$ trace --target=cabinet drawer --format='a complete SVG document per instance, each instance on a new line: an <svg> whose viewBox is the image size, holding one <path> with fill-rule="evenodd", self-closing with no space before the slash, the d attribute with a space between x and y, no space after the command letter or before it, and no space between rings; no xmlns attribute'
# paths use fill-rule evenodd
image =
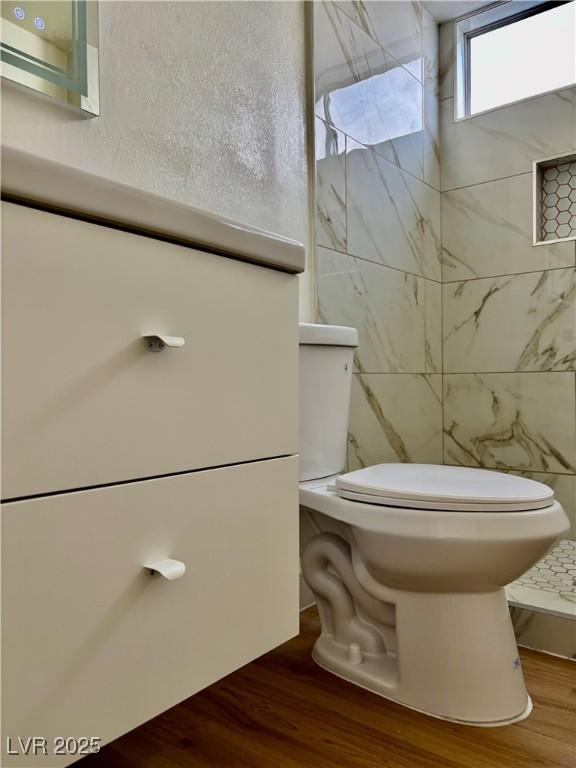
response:
<svg viewBox="0 0 576 768"><path fill-rule="evenodd" d="M3 511L3 735L8 736L97 736L108 742L298 633L298 504L297 457L287 458L5 504ZM150 574L142 565L167 557L185 562L186 574L173 582ZM1 765L39 764L19 758L7 759Z"/></svg>
<svg viewBox="0 0 576 768"><path fill-rule="evenodd" d="M282 272L14 204L3 204L3 498L12 498L297 453L297 277ZM154 353L148 351L141 337L150 334L184 337L185 346Z"/></svg>

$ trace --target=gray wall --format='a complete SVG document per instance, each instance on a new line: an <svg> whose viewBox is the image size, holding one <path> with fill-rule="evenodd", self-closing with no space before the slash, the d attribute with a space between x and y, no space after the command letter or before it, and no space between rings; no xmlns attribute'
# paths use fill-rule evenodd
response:
<svg viewBox="0 0 576 768"><path fill-rule="evenodd" d="M305 92L304 13L301 2L100 2L101 117L86 119L3 84L2 143L41 155L50 159L284 234L305 242L307 235L307 184L304 121Z"/></svg>

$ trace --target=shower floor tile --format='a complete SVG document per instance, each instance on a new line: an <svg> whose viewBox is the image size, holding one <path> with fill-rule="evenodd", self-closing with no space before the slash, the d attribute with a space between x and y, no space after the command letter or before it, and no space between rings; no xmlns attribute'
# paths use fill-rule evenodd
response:
<svg viewBox="0 0 576 768"><path fill-rule="evenodd" d="M576 620L576 541L568 540L562 540L551 552L516 581L506 587L508 601L510 605L535 611L548 613L565 618L570 618Z"/></svg>

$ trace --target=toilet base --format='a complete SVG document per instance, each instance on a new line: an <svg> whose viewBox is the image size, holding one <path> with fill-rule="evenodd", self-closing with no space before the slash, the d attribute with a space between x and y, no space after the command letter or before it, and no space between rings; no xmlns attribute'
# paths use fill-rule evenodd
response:
<svg viewBox="0 0 576 768"><path fill-rule="evenodd" d="M350 682L412 709L450 722L487 727L507 725L528 717L532 707L525 685L506 597L503 588L487 592L418 592L390 587L376 580L368 571L358 553L351 551L350 544L334 534L324 533L309 542L303 557L303 573L316 598L320 615L322 632L314 647L313 658L323 668Z"/></svg>
<svg viewBox="0 0 576 768"><path fill-rule="evenodd" d="M485 728L507 726L520 722L529 717L533 710L533 703L531 697L527 695L527 704L523 711L516 716L501 720L479 722L481 721L460 719L443 715L415 707L393 695L392 691L386 692L372 684L364 678L358 680L357 668L350 664L346 670L346 664L334 666L322 659L322 654L317 651L316 647L317 643L312 652L312 658L319 667L341 679L367 691L419 713L444 721L466 726Z"/></svg>

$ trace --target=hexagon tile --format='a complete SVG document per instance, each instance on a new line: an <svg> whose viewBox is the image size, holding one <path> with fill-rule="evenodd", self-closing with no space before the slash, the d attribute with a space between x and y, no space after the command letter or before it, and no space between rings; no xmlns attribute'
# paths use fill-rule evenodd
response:
<svg viewBox="0 0 576 768"><path fill-rule="evenodd" d="M539 562L517 580L506 587L507 598L511 606L526 609L531 611L547 613L576 621L576 540L563 540Z"/></svg>
<svg viewBox="0 0 576 768"><path fill-rule="evenodd" d="M576 599L576 541L568 540L562 540L545 558L540 561L515 582L519 585L549 592L560 592L573 593Z"/></svg>
<svg viewBox="0 0 576 768"><path fill-rule="evenodd" d="M542 226L541 239L545 241L567 238L576 236L576 160L569 162L561 162L557 165L545 168L542 174Z"/></svg>

